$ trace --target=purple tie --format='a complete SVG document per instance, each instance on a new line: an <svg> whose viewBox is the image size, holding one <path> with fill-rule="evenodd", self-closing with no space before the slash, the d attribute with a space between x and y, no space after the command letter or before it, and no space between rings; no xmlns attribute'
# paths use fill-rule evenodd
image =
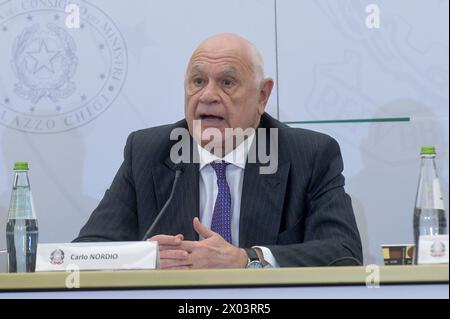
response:
<svg viewBox="0 0 450 319"><path fill-rule="evenodd" d="M211 226L211 230L221 235L226 241L230 243L232 242L231 235L231 196L229 186L226 179L226 166L229 164L222 161L217 163L213 162L211 164L216 173L218 189L218 193L215 204L214 209Z"/></svg>

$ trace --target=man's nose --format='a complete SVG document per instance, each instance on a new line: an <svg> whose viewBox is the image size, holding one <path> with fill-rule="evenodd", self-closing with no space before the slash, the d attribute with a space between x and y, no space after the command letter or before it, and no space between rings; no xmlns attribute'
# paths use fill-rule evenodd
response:
<svg viewBox="0 0 450 319"><path fill-rule="evenodd" d="M199 99L200 102L204 104L216 104L220 102L219 91L219 89L216 84L212 81L210 81L207 86L203 89Z"/></svg>

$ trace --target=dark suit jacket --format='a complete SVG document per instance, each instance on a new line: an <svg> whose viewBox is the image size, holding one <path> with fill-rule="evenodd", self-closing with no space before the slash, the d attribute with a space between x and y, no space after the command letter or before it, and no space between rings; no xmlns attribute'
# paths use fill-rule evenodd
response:
<svg viewBox="0 0 450 319"><path fill-rule="evenodd" d="M338 143L327 135L303 129L291 128L265 114L261 118L261 128L278 128L279 140L278 171L269 175L259 175L259 163L247 163L245 168L241 202L239 235L240 247L265 246L269 248L281 266L314 266L334 264L356 264L346 257L353 257L362 262L361 243L349 196L344 191L343 163ZM169 196L174 179L176 167L169 158L171 146L177 142L169 139L170 132L177 127L187 127L186 120L174 124L147 129L131 133L125 146L124 160L111 185L75 241L133 241L140 240L154 220ZM170 205L156 226L153 235L160 234L176 235L181 232L187 240L199 240L192 226L193 217L199 216L199 164L184 164L183 171L179 179L176 192Z"/></svg>

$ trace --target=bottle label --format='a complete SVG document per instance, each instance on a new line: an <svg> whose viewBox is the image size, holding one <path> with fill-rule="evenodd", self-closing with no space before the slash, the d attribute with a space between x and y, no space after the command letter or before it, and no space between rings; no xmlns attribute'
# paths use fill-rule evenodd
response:
<svg viewBox="0 0 450 319"><path fill-rule="evenodd" d="M449 263L449 235L423 235L419 237L419 241L418 246L419 246L418 257L418 264L430 264Z"/></svg>
<svg viewBox="0 0 450 319"><path fill-rule="evenodd" d="M35 211L34 208L34 204L31 193L29 189L25 189L19 188L14 192L12 196L8 215L10 219L36 219Z"/></svg>
<svg viewBox="0 0 450 319"><path fill-rule="evenodd" d="M434 208L436 209L445 210L444 205L443 196L440 187L439 179L435 178L433 182L433 188L434 204Z"/></svg>

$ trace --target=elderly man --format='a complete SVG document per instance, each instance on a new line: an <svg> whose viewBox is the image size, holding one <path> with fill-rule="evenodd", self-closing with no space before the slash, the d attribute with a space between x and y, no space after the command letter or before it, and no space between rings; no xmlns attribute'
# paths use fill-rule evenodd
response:
<svg viewBox="0 0 450 319"><path fill-rule="evenodd" d="M162 269L271 267L283 267L358 264L362 259L361 244L349 196L344 191L343 165L339 147L335 140L326 135L306 130L291 128L274 119L264 112L274 84L272 79L264 77L262 58L255 46L238 35L222 34L208 38L195 50L188 64L185 80L185 119L172 125L152 128L132 133L128 138L124 153L124 161L111 186L75 241L125 241L140 240L151 226L150 240L158 241ZM277 141L264 142L276 144L277 169L271 174L260 174L261 161L248 161L249 149L261 147L259 134L250 134L243 142L227 133L227 129L277 129ZM174 129L188 129L193 148L192 153L200 159L175 165L171 151L176 142L169 138ZM177 181L176 188L163 213L158 215L170 196L175 177ZM208 134L211 128L217 134Z"/></svg>

